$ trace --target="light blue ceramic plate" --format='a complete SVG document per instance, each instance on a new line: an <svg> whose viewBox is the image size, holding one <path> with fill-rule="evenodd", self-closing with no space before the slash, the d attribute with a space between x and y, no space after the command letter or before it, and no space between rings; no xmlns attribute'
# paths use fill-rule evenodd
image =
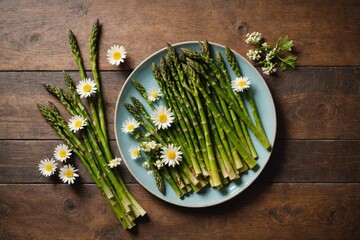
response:
<svg viewBox="0 0 360 240"><path fill-rule="evenodd" d="M129 155L128 150L131 146L138 145L138 143L131 135L125 134L121 131L122 124L127 118L131 116L125 108L123 103L131 103L130 96L133 95L139 99L146 105L145 101L132 85L131 79L136 79L147 89L152 86L157 86L156 82L152 75L151 66L152 62L159 64L160 56L165 56L167 52L166 47L146 58L131 74L126 81L119 95L116 106L115 113L115 134L118 147L125 163L131 173L142 186L157 197L175 205L197 208L210 206L222 203L234 197L243 191L254 182L264 168L270 157L271 152L265 150L252 134L251 137L259 156L257 161L258 165L255 170L250 170L242 174L240 179L232 182L219 190L209 187L205 187L200 193L193 193L181 199L177 197L175 193L167 182L165 195L158 191L153 176L149 176L146 170L142 167L142 163L146 160L144 156L140 159L132 160ZM236 53L235 54L240 66L243 75L248 77L251 82L251 86L261 119L268 138L273 147L275 139L276 131L276 112L271 94L264 80L257 70L243 57ZM189 48L200 52L197 40L175 44L173 45L179 52L181 48ZM224 46L214 43L210 43L213 52L218 51L225 57L225 53ZM231 78L236 78L230 69Z"/></svg>

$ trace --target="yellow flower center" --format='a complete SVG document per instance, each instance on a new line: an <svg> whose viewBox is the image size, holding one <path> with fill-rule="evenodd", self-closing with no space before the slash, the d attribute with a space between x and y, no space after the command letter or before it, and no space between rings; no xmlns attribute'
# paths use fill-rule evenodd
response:
<svg viewBox="0 0 360 240"><path fill-rule="evenodd" d="M115 60L119 60L121 57L122 56L120 52L118 51L117 51L113 53L113 57Z"/></svg>
<svg viewBox="0 0 360 240"><path fill-rule="evenodd" d="M51 164L46 164L44 167L45 170L49 172L53 170L53 165Z"/></svg>
<svg viewBox="0 0 360 240"><path fill-rule="evenodd" d="M236 84L240 87L245 87L247 85L246 82L247 81L242 80L240 81Z"/></svg>
<svg viewBox="0 0 360 240"><path fill-rule="evenodd" d="M171 160L174 160L176 156L176 152L173 150L169 150L167 153L167 158Z"/></svg>
<svg viewBox="0 0 360 240"><path fill-rule="evenodd" d="M80 128L82 125L82 121L81 120L77 120L74 124L76 128Z"/></svg>
<svg viewBox="0 0 360 240"><path fill-rule="evenodd" d="M154 92L151 93L151 95L153 98L157 98L158 97L158 93L154 91Z"/></svg>
<svg viewBox="0 0 360 240"><path fill-rule="evenodd" d="M166 122L168 118L167 114L163 113L162 113L158 116L158 120L162 123L165 123Z"/></svg>
<svg viewBox="0 0 360 240"><path fill-rule="evenodd" d="M137 148L136 147L133 151L133 155L136 156L140 155L139 154L139 149Z"/></svg>
<svg viewBox="0 0 360 240"><path fill-rule="evenodd" d="M59 157L62 158L66 158L67 156L67 151L65 150L60 150L59 153Z"/></svg>
<svg viewBox="0 0 360 240"><path fill-rule="evenodd" d="M71 170L66 170L64 173L64 175L68 178L73 178L73 171Z"/></svg>
<svg viewBox="0 0 360 240"><path fill-rule="evenodd" d="M129 124L127 128L129 131L133 131L135 129L135 125L133 124Z"/></svg>
<svg viewBox="0 0 360 240"><path fill-rule="evenodd" d="M92 88L91 85L87 84L86 83L83 87L83 91L86 92L90 92Z"/></svg>

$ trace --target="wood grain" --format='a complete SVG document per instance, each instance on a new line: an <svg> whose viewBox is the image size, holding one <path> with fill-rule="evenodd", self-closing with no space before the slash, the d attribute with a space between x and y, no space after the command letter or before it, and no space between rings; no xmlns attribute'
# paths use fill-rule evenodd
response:
<svg viewBox="0 0 360 240"><path fill-rule="evenodd" d="M247 32L260 31L270 44L274 44L280 36L288 35L295 43L295 51L299 57L298 64L302 66L360 66L360 60L357 56L358 45L357 41L360 36L360 3L354 0L338 1L319 0L306 2L278 0L271 1L271 5L260 0L252 1L169 1L164 0L151 2L145 0L137 1L62 1L60 6L58 1L18 1L2 1L0 7L2 13L0 19L0 44L2 48L0 55L0 70L51 70L76 69L67 44L67 32L69 28L75 32L84 55L86 66L89 66L88 55L88 39L92 24L98 19L103 23L103 33L100 48L100 66L102 70L119 69L106 63L106 50L113 44L124 45L128 52L127 63L119 68L124 69L133 69L149 55L171 43L193 40L207 40L231 47L244 56L250 47L244 41Z"/></svg>
<svg viewBox="0 0 360 240"><path fill-rule="evenodd" d="M305 67L297 70L281 73L276 76L265 78L274 99L278 122L278 131L277 138L286 139L359 139L360 133L360 78L360 68L345 67L341 68L321 68ZM48 101L57 101L42 87L42 83L50 83L60 87L65 87L62 78L62 73L58 72L0 72L0 93L2 97L0 101L0 139L54 139L59 138L46 122L36 108L37 103L47 104ZM104 98L110 136L115 139L113 118L116 103L120 90L130 72L117 71L115 72L101 72ZM79 79L77 72L70 72L76 83Z"/></svg>
<svg viewBox="0 0 360 240"><path fill-rule="evenodd" d="M258 179L259 182L276 182L285 183L289 182L300 183L304 182L309 183L315 182L322 183L353 183L360 182L359 168L360 164L360 141L354 141L292 140L278 140L276 144L270 160ZM31 183L61 183L56 177L48 179L40 175L37 167L40 160L46 157L52 157L54 148L62 142L58 140L32 141L25 140L0 140L0 184ZM79 173L81 177L77 183L92 183L91 178L78 160L72 159L72 163L79 168ZM122 176L125 182L130 183L136 183L136 181L129 172L123 163L120 168ZM111 147L115 156L120 156L115 141L111 141Z"/></svg>
<svg viewBox="0 0 360 240"><path fill-rule="evenodd" d="M88 0L84 1L2 0L0 6L0 239L160 239L198 239L302 239L360 239L360 147L360 62L358 41L360 37L360 2L353 0L336 0L294 1L276 0L269 2L259 0L215 1L145 1L102 1ZM147 216L139 220L136 228L130 231L123 230L101 194L83 167L74 160L81 176L76 184L69 186L54 178L49 179L40 176L37 165L40 159L52 156L53 148L61 141L36 109L36 103L55 101L40 84L47 82L64 88L61 70L66 69L77 82L79 78L67 40L67 32L70 28L77 36L87 70L89 68L88 39L91 28L97 18L103 24L99 54L99 58L108 128L114 154L119 155L115 141L113 115L118 95L131 71L149 55L171 43L193 40L207 40L229 46L244 56L250 47L244 41L247 32L260 31L268 43L274 44L278 37L288 35L295 43L293 50L298 57L298 69L264 77L274 99L278 123L276 141L271 158L257 180L241 194L220 205L201 209L182 208L159 200L137 183L123 163L120 167L122 176L133 195L148 212ZM106 50L113 44L124 45L128 53L125 63L119 67L111 66L106 62Z"/></svg>
<svg viewBox="0 0 360 240"><path fill-rule="evenodd" d="M358 220L360 216L360 184L256 184L230 201L214 207L199 209L191 209L174 206L159 200L137 185L129 185L130 190L143 207L147 210L148 215L140 220L136 229L129 231L123 230L96 187L88 184L71 186L63 185L53 185L22 184L18 185L0 185L0 227L0 238L5 239L48 239L51 234L51 239L109 239L225 239L354 239L360 235Z"/></svg>

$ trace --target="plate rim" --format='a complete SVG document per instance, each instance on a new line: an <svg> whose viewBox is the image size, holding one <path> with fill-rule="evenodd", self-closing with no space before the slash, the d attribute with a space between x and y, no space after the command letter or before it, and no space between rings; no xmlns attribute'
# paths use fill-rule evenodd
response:
<svg viewBox="0 0 360 240"><path fill-rule="evenodd" d="M117 98L115 107L114 116L114 128L117 147L122 157L127 169L140 185L153 195L156 197L161 199L166 202L177 206L189 208L204 208L218 205L230 200L237 196L248 188L258 178L268 163L273 152L274 146L276 140L277 128L277 118L276 109L272 95L270 90L266 82L262 76L259 72L247 59L237 52L230 48L230 50L248 64L259 78L264 82L265 87L265 91L267 91L271 98L271 104L274 109L274 137L271 143L271 149L268 158L264 164L262 168L258 169L258 173L245 185L235 193L231 195L225 197L222 200L212 204L196 205L197 206L182 205L171 201L164 196L156 193L151 189L143 184L134 173L125 160L123 152L121 150L119 142L117 123L117 115L122 94L126 86L138 69L142 67L148 60L162 52L168 48L164 47L150 55L138 64L127 78L121 88ZM191 44L198 44L203 41L197 41L194 40L190 41L186 41L175 43L170 46L177 47L182 45ZM224 45L209 41L209 45L214 45L224 49L226 45ZM211 188L210 186L206 186L207 188ZM190 194L196 194L195 192ZM186 198L190 196L185 196Z"/></svg>

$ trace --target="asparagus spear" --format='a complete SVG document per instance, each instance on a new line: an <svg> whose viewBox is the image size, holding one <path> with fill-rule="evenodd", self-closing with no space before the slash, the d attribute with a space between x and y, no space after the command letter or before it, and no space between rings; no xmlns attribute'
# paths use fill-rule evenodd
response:
<svg viewBox="0 0 360 240"><path fill-rule="evenodd" d="M251 140L247 129L244 122L240 121L240 124L239 122L235 120L237 119L232 109L230 113L234 121L235 128L240 138L243 142L245 145L246 143L251 152L253 157L256 159L258 156L254 146ZM225 63L223 58L219 52L217 52L216 55L216 61L219 67L222 72L227 84L230 86L231 85L231 81L227 70L225 66ZM242 98L240 94L237 94L237 96L235 95L236 99L238 102L245 115L249 116L246 108Z"/></svg>
<svg viewBox="0 0 360 240"><path fill-rule="evenodd" d="M216 157L212 142L207 119L198 91L198 87L196 83L195 83L198 79L195 78L195 71L190 72L190 68L183 64L183 69L189 80L189 85L185 82L182 83L185 88L192 92L198 109L201 121L201 125L203 129L205 139L206 147L208 154L209 163L210 171L210 181L211 185L217 187L223 185L220 177L216 160Z"/></svg>
<svg viewBox="0 0 360 240"><path fill-rule="evenodd" d="M200 161L202 158L195 136L194 131L191 125L186 113L185 113L183 108L178 105L179 98L176 97L176 92L175 85L173 81L170 76L170 72L169 72L165 63L166 60L163 58L161 58L160 63L160 70L163 77L163 85L166 84L168 88L166 92L169 96L168 98L171 102L172 108L177 116L178 121L184 134L186 140L190 148L190 150L193 154L190 156L196 176L200 175L201 171L198 160Z"/></svg>
<svg viewBox="0 0 360 240"><path fill-rule="evenodd" d="M213 81L209 82L211 86L221 98L223 98L228 105L241 119L249 128L252 132L257 138L264 147L266 149L270 149L271 147L270 143L269 142L265 135L254 125L249 117L245 115L243 111L240 108L237 103L237 101L233 101L231 96L224 92L224 90L220 87L216 81ZM198 58L203 59L202 56L195 52L187 49L182 49L182 51L191 58L200 59ZM195 64L191 66L194 67L196 71L204 76L208 76L204 69L201 65L197 64L196 66ZM191 62L192 63L195 61Z"/></svg>
<svg viewBox="0 0 360 240"><path fill-rule="evenodd" d="M81 79L86 79L86 74L79 48L75 36L71 30L69 30L69 41L74 58L79 70L80 75ZM96 131L96 135L100 138L104 138L104 135L102 129L101 131L100 123L96 107L93 98L89 98L88 100L91 111L92 118L93 124L95 127ZM81 101L78 95L76 93L75 95L75 99L76 97L78 101ZM112 159L108 159L109 162Z"/></svg>
<svg viewBox="0 0 360 240"><path fill-rule="evenodd" d="M197 116L197 110L196 105L193 99L193 97L188 91L184 91L182 84L185 80L184 79L184 74L180 64L180 60L178 59L178 55L173 46L168 44L168 53L166 61L170 69L172 75L175 80L176 87L179 92L175 91L174 92L176 99L178 99L182 108L187 109L188 115L196 133L196 136L200 145L200 150L201 148L204 164L202 162L200 158L200 165L202 172L203 176L208 176L209 162L208 155L206 151L206 146L203 132L200 125L200 122Z"/></svg>
<svg viewBox="0 0 360 240"><path fill-rule="evenodd" d="M146 101L153 111L154 109L155 111L155 106L153 104L148 98L145 88L137 81L134 79L132 79L132 84L134 87L142 96Z"/></svg>
<svg viewBox="0 0 360 240"><path fill-rule="evenodd" d="M115 195L111 193L112 187L108 188L110 182L104 180L103 176L108 178L108 175L103 175L101 172L104 170L99 170L94 159L95 155L92 155L82 144L75 134L70 131L57 109L51 104L48 109L38 103L38 108L43 115L58 133L61 138L72 148L84 165L97 184L107 197L109 200L109 205L113 208L119 219L125 228L130 228L136 225L132 222L133 218L131 216L131 210L129 207L130 203L127 198L122 192L122 188L113 188L113 191L116 191ZM114 196L118 201L113 200ZM117 179L112 178L113 182Z"/></svg>
<svg viewBox="0 0 360 240"><path fill-rule="evenodd" d="M107 134L105 116L102 98L102 94L100 80L97 64L98 54L98 44L100 37L100 29L101 31L100 25L98 19L93 26L89 41L90 49L90 60L92 68L92 73L96 84L97 92L97 102L98 116L100 120L100 125L103 135L106 140L108 139Z"/></svg>
<svg viewBox="0 0 360 240"><path fill-rule="evenodd" d="M251 110L253 114L257 128L258 128L262 135L266 138L266 134L264 129L259 115L257 109L255 102L253 98L251 89L249 89L246 91L250 104ZM226 56L229 63L232 69L237 76L237 77L241 77L242 76L238 62L237 62L233 52L226 46L225 49Z"/></svg>
<svg viewBox="0 0 360 240"><path fill-rule="evenodd" d="M199 77L194 70L186 65L182 65L185 72L189 79L190 79L200 92L204 98L207 106L208 106L212 113L216 122L217 120L219 123L224 129L229 139L233 143L240 154L244 159L247 164L250 168L255 167L256 163L255 159L248 153L241 142L226 121L224 121L222 116L217 107L211 99L207 92L204 89L201 85Z"/></svg>

